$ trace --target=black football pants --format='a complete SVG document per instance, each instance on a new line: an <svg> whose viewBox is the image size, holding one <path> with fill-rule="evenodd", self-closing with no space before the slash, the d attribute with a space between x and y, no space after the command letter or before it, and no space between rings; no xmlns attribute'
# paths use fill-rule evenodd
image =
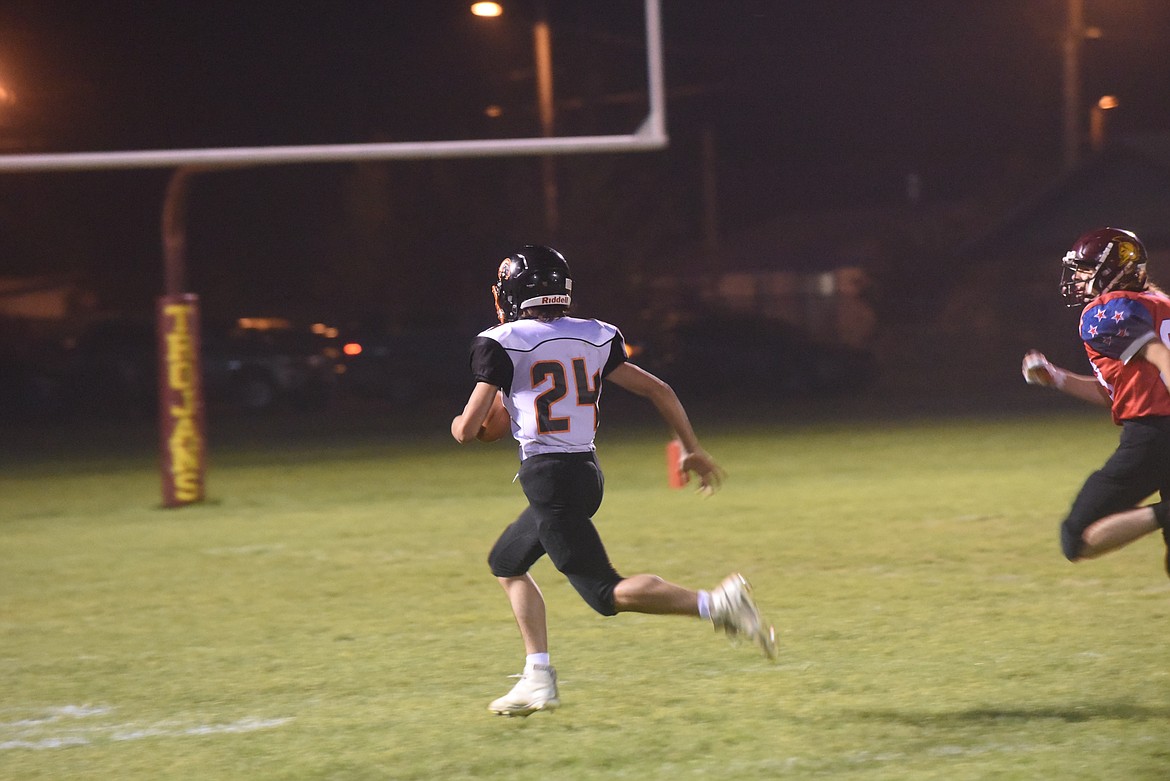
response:
<svg viewBox="0 0 1170 781"><path fill-rule="evenodd" d="M1118 448L1101 468L1087 478L1061 527L1061 542L1064 555L1070 560L1077 559L1083 546L1082 536L1086 528L1103 517L1136 507L1139 503L1158 491L1163 501L1170 500L1170 417L1147 417L1124 421Z"/></svg>
<svg viewBox="0 0 1170 781"><path fill-rule="evenodd" d="M516 577L526 574L539 558L547 553L558 570L563 573L589 606L602 615L615 615L613 590L621 578L612 565L592 519L603 499L604 479L594 452L534 455L522 460L519 471L519 480L530 505L505 529L495 544L488 559L492 574L498 577Z"/></svg>

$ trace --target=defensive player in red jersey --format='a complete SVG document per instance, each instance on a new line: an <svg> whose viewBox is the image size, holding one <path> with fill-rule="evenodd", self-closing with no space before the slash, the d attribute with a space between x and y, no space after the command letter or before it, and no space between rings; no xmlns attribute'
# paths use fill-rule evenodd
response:
<svg viewBox="0 0 1170 781"><path fill-rule="evenodd" d="M1111 407L1113 420L1122 427L1119 446L1105 464L1087 478L1061 527L1062 552L1071 561L1094 558L1128 544L1160 528L1167 543L1166 568L1170 575L1170 370L1170 298L1147 280L1145 246L1132 231L1103 227L1081 236L1063 259L1061 293L1070 306L1082 306L1080 333L1094 376L1078 374L1051 364L1042 353L1034 350L1025 354L1022 369L1028 383L1052 387L1077 398ZM1139 505L1158 492L1158 503Z"/></svg>
<svg viewBox="0 0 1170 781"><path fill-rule="evenodd" d="M551 710L560 705L556 674L550 662L544 599L529 570L545 553L591 608L605 616L626 612L691 616L710 620L717 629L755 641L769 658L776 655L774 631L760 616L745 578L734 573L710 591L688 589L647 573L623 578L614 568L591 518L602 502L603 482L594 443L602 385L610 382L650 401L683 445L679 468L696 473L701 490L713 491L722 478L721 469L700 446L682 405L670 386L626 360L623 337L617 327L601 321L567 316L573 289L568 264L560 253L549 247L526 245L500 263L493 291L499 324L484 331L471 344L471 367L476 383L462 413L453 419L450 432L459 443L475 441L492 407L501 403L510 415L512 434L519 443L520 463L518 478L529 505L500 536L489 555L488 564L507 594L525 647L526 661L523 674L511 691L489 704L489 711L504 716L526 716L538 710Z"/></svg>

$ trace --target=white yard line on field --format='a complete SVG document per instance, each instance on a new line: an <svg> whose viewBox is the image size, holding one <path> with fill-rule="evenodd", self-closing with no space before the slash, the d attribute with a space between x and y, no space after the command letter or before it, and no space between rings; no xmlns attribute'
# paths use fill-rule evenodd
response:
<svg viewBox="0 0 1170 781"><path fill-rule="evenodd" d="M81 721L110 714L116 709L107 706L71 705L43 709L28 717L0 723L0 750L26 749L37 750L65 748L105 742L118 742L163 737L179 737L245 733L276 728L293 721L293 717L265 718L250 716L229 722L194 724L171 721L156 722L148 725L130 723L116 724L97 724Z"/></svg>

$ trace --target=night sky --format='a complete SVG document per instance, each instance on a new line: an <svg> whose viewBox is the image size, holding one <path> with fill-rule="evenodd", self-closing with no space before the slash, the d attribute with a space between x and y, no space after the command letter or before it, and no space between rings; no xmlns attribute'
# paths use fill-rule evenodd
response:
<svg viewBox="0 0 1170 781"><path fill-rule="evenodd" d="M285 166L208 174L193 187L189 214L191 286L215 308L379 309L406 318L479 294L501 251L526 241L554 241L573 257L595 258L600 280L626 264L654 273L654 261L700 241L703 134L714 138L721 230L730 233L786 211L884 204L904 198L907 174L920 176L924 200L959 199L985 194L1025 170L1041 181L1059 171L1062 139L1061 44L1067 0L662 0L670 144L668 151L559 160L563 223L555 237L544 233L537 161L529 159ZM530 26L534 8L514 5L501 20L476 20L462 0L298 2L29 2L0 1L0 83L15 99L0 106L0 151L20 153L456 139L537 135ZM110 307L147 306L160 291L159 210L169 171L0 174L0 275L69 274L88 280ZM549 0L559 135L630 133L645 114L642 0ZM1082 66L1085 107L1103 93L1117 94L1121 105L1110 116L1111 133L1170 131L1170 70L1165 55L1170 5L1160 0L1085 0L1085 21L1102 35L1085 43ZM483 112L492 103L503 111L496 119Z"/></svg>

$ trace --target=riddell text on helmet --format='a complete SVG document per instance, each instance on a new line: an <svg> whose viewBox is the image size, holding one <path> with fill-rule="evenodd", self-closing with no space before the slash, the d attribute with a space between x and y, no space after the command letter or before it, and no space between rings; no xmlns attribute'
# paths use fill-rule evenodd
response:
<svg viewBox="0 0 1170 781"><path fill-rule="evenodd" d="M540 302L538 305L569 305L569 297L562 295L554 295L552 296L544 296L540 298Z"/></svg>

